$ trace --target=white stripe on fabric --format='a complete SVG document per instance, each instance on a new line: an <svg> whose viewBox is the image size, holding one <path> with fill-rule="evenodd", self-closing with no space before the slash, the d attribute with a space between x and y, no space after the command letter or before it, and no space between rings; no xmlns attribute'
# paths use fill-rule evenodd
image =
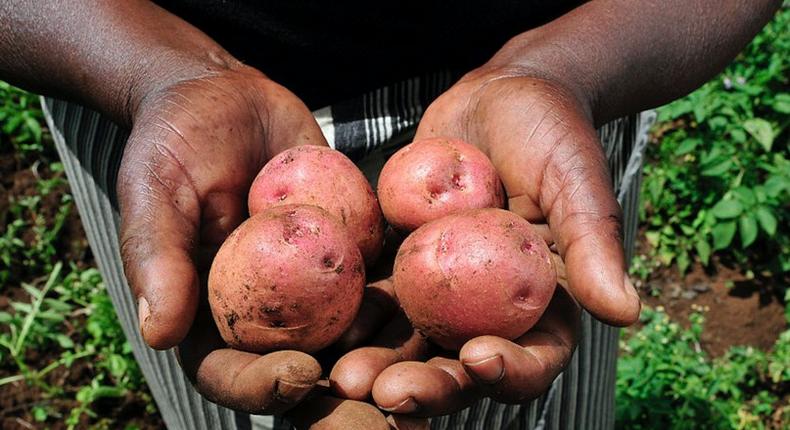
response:
<svg viewBox="0 0 790 430"><path fill-rule="evenodd" d="M335 141L335 131L331 106L327 106L313 112L313 115L322 131L322 132L330 147L336 150Z"/></svg>
<svg viewBox="0 0 790 430"><path fill-rule="evenodd" d="M632 182L638 179L641 174L641 170L643 163L643 155L648 143L649 137L647 131L651 128L657 117L656 110L643 112L639 116L639 131L637 134L632 152L624 171L617 199L621 202L623 202Z"/></svg>

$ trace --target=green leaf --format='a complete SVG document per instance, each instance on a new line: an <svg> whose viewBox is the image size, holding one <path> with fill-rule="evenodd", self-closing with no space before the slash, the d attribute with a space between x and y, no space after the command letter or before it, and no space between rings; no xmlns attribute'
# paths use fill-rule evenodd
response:
<svg viewBox="0 0 790 430"><path fill-rule="evenodd" d="M22 313L27 314L31 313L33 309L31 305L27 303L13 302L12 301L11 305L16 311Z"/></svg>
<svg viewBox="0 0 790 430"><path fill-rule="evenodd" d="M711 232L713 237L714 250L720 250L725 248L730 245L734 237L736 230L736 223L733 221L720 223L713 227Z"/></svg>
<svg viewBox="0 0 790 430"><path fill-rule="evenodd" d="M772 237L775 235L778 223L776 218L769 207L762 205L757 208L755 213L758 221L759 221L760 225L767 234Z"/></svg>
<svg viewBox="0 0 790 430"><path fill-rule="evenodd" d="M730 131L730 135L734 141L738 143L742 143L746 141L746 133L741 129L734 129Z"/></svg>
<svg viewBox="0 0 790 430"><path fill-rule="evenodd" d="M747 213L740 217L739 222L739 229L741 241L742 248L746 248L754 242L756 238L758 233L758 229L757 222L755 218L752 214Z"/></svg>
<svg viewBox="0 0 790 430"><path fill-rule="evenodd" d="M74 343L71 338L63 334L56 334L55 339L61 347L61 348L66 349L70 349L74 347Z"/></svg>
<svg viewBox="0 0 790 430"><path fill-rule="evenodd" d="M786 114L790 114L790 93L780 93L775 96L773 103L773 109L778 112Z"/></svg>
<svg viewBox="0 0 790 430"><path fill-rule="evenodd" d="M25 117L25 123L28 129L32 134L36 143L40 142L42 134L42 129L40 124L36 118L30 117Z"/></svg>
<svg viewBox="0 0 790 430"><path fill-rule="evenodd" d="M711 250L710 246L706 240L701 239L696 242L695 246L696 250L701 262L706 266L709 264L709 259L711 254Z"/></svg>
<svg viewBox="0 0 790 430"><path fill-rule="evenodd" d="M730 169L733 163L730 159L721 162L710 167L705 168L701 173L704 176L719 176L726 172Z"/></svg>
<svg viewBox="0 0 790 430"><path fill-rule="evenodd" d="M686 139L675 149L674 153L678 156L686 154L692 151L701 143L701 139Z"/></svg>
<svg viewBox="0 0 790 430"><path fill-rule="evenodd" d="M723 219L727 219L734 218L740 215L743 211L743 205L739 201L735 200L720 200L712 209L712 213L718 218Z"/></svg>
<svg viewBox="0 0 790 430"><path fill-rule="evenodd" d="M754 192L749 188L742 186L733 190L733 191L741 202L747 207L753 206L756 202L756 197Z"/></svg>
<svg viewBox="0 0 790 430"><path fill-rule="evenodd" d="M21 285L24 290L32 297L36 300L40 300L41 298L42 292L31 285L30 284L22 283Z"/></svg>
<svg viewBox="0 0 790 430"><path fill-rule="evenodd" d="M744 129L758 141L766 152L770 152L775 137L775 133L771 124L766 120L759 118L752 118L744 121L743 125Z"/></svg>
<svg viewBox="0 0 790 430"><path fill-rule="evenodd" d="M786 182L785 178L777 175L773 175L764 184L765 190L768 196L773 197L778 197L781 192L785 190L789 186Z"/></svg>
<svg viewBox="0 0 790 430"><path fill-rule="evenodd" d="M48 414L45 408L44 408L40 406L34 406L31 411L33 416L34 420L38 422L43 422L47 420Z"/></svg>
<svg viewBox="0 0 790 430"><path fill-rule="evenodd" d="M681 274L685 274L685 273L690 265L690 259L688 254L684 249L677 255L676 262L679 270Z"/></svg>
<svg viewBox="0 0 790 430"><path fill-rule="evenodd" d="M57 313L52 311L45 311L37 314L37 317L41 319L53 321L58 322L62 321L65 319L63 315Z"/></svg>

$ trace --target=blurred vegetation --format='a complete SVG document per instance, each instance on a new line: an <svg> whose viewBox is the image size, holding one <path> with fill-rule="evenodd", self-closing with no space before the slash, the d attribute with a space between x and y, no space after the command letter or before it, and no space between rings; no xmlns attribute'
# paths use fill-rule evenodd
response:
<svg viewBox="0 0 790 430"><path fill-rule="evenodd" d="M38 97L20 90L0 81L0 149L5 187L0 185L7 202L0 206L0 294L5 299L6 307L0 311L0 394L16 389L11 385L26 384L23 389L38 393L39 398L19 410L4 410L0 419L23 415L26 411L41 427L63 422L69 428L119 428L119 423L96 414L94 406L100 401L119 407L131 396L147 414L157 412L141 373L123 333L98 271L94 268L83 237L75 238L81 231L66 233L65 227L69 219L76 216L63 171L46 128ZM64 376L73 372L78 375L73 383L63 383Z"/></svg>
<svg viewBox="0 0 790 430"><path fill-rule="evenodd" d="M631 273L645 279L662 267L675 267L683 275L696 261L710 268L716 260L739 267L750 277L757 273L776 282L774 286L784 297L786 319L790 326L790 292L785 281L790 270L790 140L788 131L790 123L790 9L786 6L722 74L688 96L659 109L659 119L653 131L654 142L649 146L642 191L641 219L649 249L634 260ZM722 357L711 359L699 346L707 310L696 306L687 329L671 321L662 308L642 310L642 329L623 330L617 380L617 428L630 429L789 429L790 421L790 329L781 333L772 350L766 353L751 347L733 347Z"/></svg>
<svg viewBox="0 0 790 430"><path fill-rule="evenodd" d="M652 251L635 261L633 272L645 278L657 266L675 265L684 274L695 259L708 266L713 255L733 261L739 265L776 275L790 271L790 203L790 85L790 8L784 7L770 23L722 74L687 96L659 109L659 119L653 134L656 143L649 146L643 180L641 220L647 229L646 236Z"/></svg>

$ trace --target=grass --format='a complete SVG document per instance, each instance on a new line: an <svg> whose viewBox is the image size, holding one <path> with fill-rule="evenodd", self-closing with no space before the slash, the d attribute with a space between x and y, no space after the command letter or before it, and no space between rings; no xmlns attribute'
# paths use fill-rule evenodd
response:
<svg viewBox="0 0 790 430"><path fill-rule="evenodd" d="M68 231L70 225L76 222L74 205L49 135L45 128L37 97L0 82L0 155L3 161L4 192L8 188L8 206L0 206L0 215L3 219L0 236L0 295L7 298L5 307L0 310L0 397L25 399L21 404L3 403L0 427L12 419L44 427L63 422L66 428L136 428L138 420L126 418L122 422L113 417L133 403L141 414L156 414L156 409L118 321L98 271L92 266L92 262L80 231Z"/></svg>

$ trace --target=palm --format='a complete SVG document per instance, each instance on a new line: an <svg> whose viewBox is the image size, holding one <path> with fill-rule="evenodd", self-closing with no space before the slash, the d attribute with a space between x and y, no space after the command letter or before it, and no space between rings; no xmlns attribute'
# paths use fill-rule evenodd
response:
<svg viewBox="0 0 790 430"><path fill-rule="evenodd" d="M201 393L213 401L237 409L253 412L282 412L300 400L320 377L321 368L314 358L302 353L285 351L264 356L226 349L217 332L204 298L204 279L215 251L229 233L247 217L246 195L253 178L268 158L286 148L306 143L325 144L320 130L307 109L295 96L251 69L242 68L179 83L145 99L135 117L135 124L124 154L118 180L118 192L122 219L121 236L124 267L129 284L140 301L140 321L143 337L149 345L161 349L178 345L182 365Z"/></svg>
<svg viewBox="0 0 790 430"><path fill-rule="evenodd" d="M415 342L415 337L391 348L394 352L381 359L381 351L361 349L344 356L333 371L335 391L361 398L371 394L378 405L392 411L427 416L450 413L485 395L506 402L520 402L540 394L563 368L572 354L578 335L578 303L603 321L618 325L632 324L639 310L638 299L625 278L622 246L619 239L619 208L613 196L603 153L590 120L581 107L567 91L544 80L495 76L473 72L434 102L425 113L415 139L437 136L461 138L480 147L491 158L504 184L508 197L508 208L540 227L548 242L554 242L562 258L557 259L559 267L567 268L567 275L543 317L533 329L513 341L487 336L473 339L462 348L457 359L424 356L419 348L405 346ZM365 371L374 375L359 382Z"/></svg>

